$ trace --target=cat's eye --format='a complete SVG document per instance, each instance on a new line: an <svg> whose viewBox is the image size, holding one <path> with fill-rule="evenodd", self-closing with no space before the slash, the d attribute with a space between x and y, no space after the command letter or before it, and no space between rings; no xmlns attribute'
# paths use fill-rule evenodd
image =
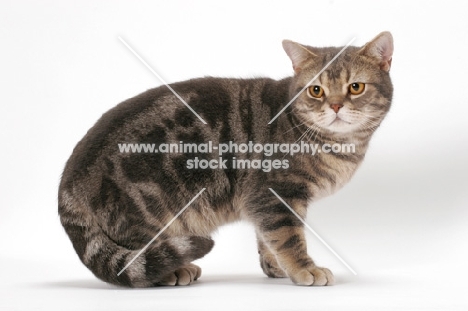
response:
<svg viewBox="0 0 468 311"><path fill-rule="evenodd" d="M362 94L365 89L365 84L363 83L353 83L349 85L349 93L353 95L357 95Z"/></svg>
<svg viewBox="0 0 468 311"><path fill-rule="evenodd" d="M317 98L321 98L323 96L324 92L323 88L317 85L313 85L315 86L310 86L308 89L308 94L310 97Z"/></svg>

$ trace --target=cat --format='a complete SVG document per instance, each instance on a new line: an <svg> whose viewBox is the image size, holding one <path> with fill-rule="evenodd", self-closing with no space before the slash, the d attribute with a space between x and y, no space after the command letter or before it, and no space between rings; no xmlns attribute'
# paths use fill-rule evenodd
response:
<svg viewBox="0 0 468 311"><path fill-rule="evenodd" d="M256 232L261 268L268 277L277 278L289 277L297 285L333 285L334 277L330 270L317 266L307 252L303 224L270 189L277 193L303 220L310 203L339 189L350 179L364 158L371 137L390 109L393 89L389 73L393 54L393 38L389 32L383 32L362 47L348 46L313 82L309 83L341 49L336 47L321 48L308 46L287 40L283 41L283 47L293 66L293 76L278 80L266 78L238 79L205 77L172 84L172 88L197 114L188 109L166 86L157 87L125 101L103 115L76 146L65 167L60 183L58 197L58 210L61 222L83 264L91 270L97 278L112 284L129 287L148 287L166 285L189 285L200 277L202 269L191 262L209 253L214 244L210 236L219 226L238 220L245 220L253 224ZM230 150L221 155L217 152L122 152L118 147L127 143L177 144L208 144L215 146L225 143L267 145L310 143L321 147L345 143L355 146L354 152L319 152L315 154L279 152L270 154ZM194 167L194 158L200 163L214 160L224 162L222 167L208 168ZM253 166L255 159L257 164L270 160L277 165L267 170ZM252 161L252 167L235 167L230 163L237 160ZM190 206L180 212L192 200Z"/></svg>

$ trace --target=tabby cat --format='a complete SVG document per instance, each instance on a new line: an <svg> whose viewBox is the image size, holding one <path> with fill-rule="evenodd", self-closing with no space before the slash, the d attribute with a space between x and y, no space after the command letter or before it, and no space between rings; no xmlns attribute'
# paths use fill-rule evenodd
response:
<svg viewBox="0 0 468 311"><path fill-rule="evenodd" d="M99 279L113 284L130 287L147 287L163 285L188 285L200 277L201 269L191 262L206 255L215 245L210 236L220 225L239 220L249 221L255 226L261 267L267 276L275 278L289 277L296 285L332 285L335 279L328 269L317 266L307 253L303 222L269 189L276 192L300 217L305 218L308 205L319 198L333 193L349 180L362 161L372 135L390 108L393 89L389 74L393 50L393 40L390 32L383 32L362 47L348 46L314 81L310 82L342 49L336 47L316 48L285 40L283 46L293 65L294 75L278 81L267 78L235 79L207 77L171 84L172 89L199 115L194 114L167 86L157 87L125 101L103 115L76 146L65 167L59 188L58 201L60 220L80 259ZM229 142L239 145L317 144L320 148L338 144L355 145L353 152L324 152L295 154L278 151L271 154L233 149L220 155L218 151L204 152L193 149L186 152L126 152L119 149L123 144L146 143L157 146L191 144L201 145L209 143L214 147ZM277 165L270 169L258 168L253 163L271 163L264 160L270 160ZM174 221L169 223L198 193L199 195ZM202 167L203 160L207 163L225 163L217 167ZM238 159L244 161L244 167L233 166Z"/></svg>

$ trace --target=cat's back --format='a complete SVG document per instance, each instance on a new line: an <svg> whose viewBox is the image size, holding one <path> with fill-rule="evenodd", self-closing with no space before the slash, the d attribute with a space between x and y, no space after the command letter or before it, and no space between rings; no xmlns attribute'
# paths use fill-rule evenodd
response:
<svg viewBox="0 0 468 311"><path fill-rule="evenodd" d="M119 104L105 113L87 133L74 149L63 173L61 187L96 173L102 174L103 170L114 174L116 159L123 157L119 147L123 144L134 144L145 143L158 144L171 142L188 141L194 143L200 143L210 140L229 141L243 138L252 128L252 122L261 116L269 121L270 111L278 110L277 106L285 101L287 83L266 78L240 79L205 77L171 84L170 88L164 85L144 92ZM162 155L152 155L152 162L156 165L160 164Z"/></svg>

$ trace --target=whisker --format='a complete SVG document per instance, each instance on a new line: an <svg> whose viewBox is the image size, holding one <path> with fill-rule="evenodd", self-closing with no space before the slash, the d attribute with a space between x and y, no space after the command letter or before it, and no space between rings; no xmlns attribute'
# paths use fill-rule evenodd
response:
<svg viewBox="0 0 468 311"><path fill-rule="evenodd" d="M371 120L367 120L363 119L359 124L359 128L360 127L365 130L370 130L372 131L376 129L381 124L379 123Z"/></svg>
<svg viewBox="0 0 468 311"><path fill-rule="evenodd" d="M302 134L294 143L296 143L301 140L301 139L307 135L307 134L311 129L309 126L306 131L303 133Z"/></svg>
<svg viewBox="0 0 468 311"><path fill-rule="evenodd" d="M288 130L283 133L284 134L289 132L299 127L300 126L304 125L306 122L306 121L303 122L299 124L300 125L295 126Z"/></svg>

